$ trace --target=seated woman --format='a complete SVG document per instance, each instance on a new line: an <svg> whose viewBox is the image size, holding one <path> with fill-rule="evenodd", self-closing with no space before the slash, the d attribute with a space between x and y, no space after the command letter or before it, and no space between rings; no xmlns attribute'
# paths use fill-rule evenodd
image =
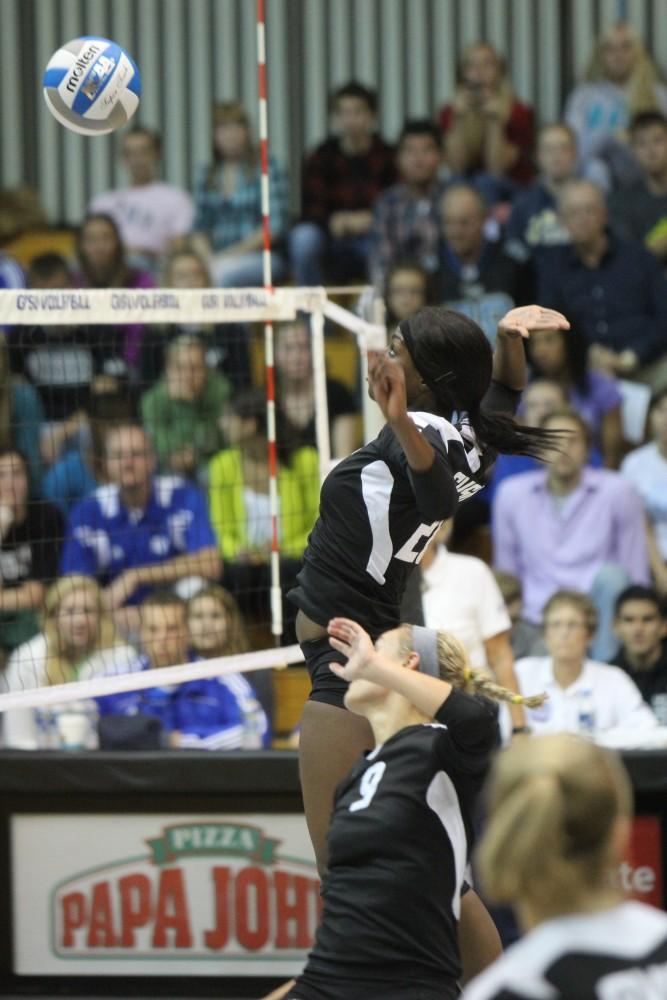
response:
<svg viewBox="0 0 667 1000"><path fill-rule="evenodd" d="M627 898L619 885L619 869L626 860L632 826L632 790L628 776L618 757L576 736L565 734L531 738L510 748L496 759L489 792L490 819L478 854L483 887L489 900L512 905L526 935L464 991L463 1000L542 1000L592 1000L604 997L647 999L665 994L665 963L667 959L667 915L654 907Z"/></svg>
<svg viewBox="0 0 667 1000"><path fill-rule="evenodd" d="M316 446L315 411L315 396L310 331L306 320L298 320L277 325L275 335L276 413L278 440L288 440L292 446ZM361 444L360 424L352 395L343 383L328 377L326 381L331 454L334 459L347 456Z"/></svg>
<svg viewBox="0 0 667 1000"><path fill-rule="evenodd" d="M271 531L267 434L265 397L261 390L253 390L238 397L224 412L222 424L229 447L221 451L211 460L209 468L209 501L211 520L224 561L224 582L238 600L244 614L253 620L268 621ZM296 577L308 536L317 518L319 499L319 477L318 454L314 447L298 445L292 450L284 437L279 438L278 470L279 525L282 589L285 594ZM295 612L292 606L285 604L286 629L291 636Z"/></svg>
<svg viewBox="0 0 667 1000"><path fill-rule="evenodd" d="M114 288L141 289L154 288L155 282L150 272L128 267L119 230L111 216L100 213L88 214L77 234L77 252L80 269L74 276L74 283L80 288L103 289ZM145 325L137 323L119 326L97 326L102 345L106 347L109 355L119 354L125 367L119 365L117 372L106 372L108 379L123 377L135 371L139 361L141 342L146 330Z"/></svg>
<svg viewBox="0 0 667 1000"><path fill-rule="evenodd" d="M350 684L345 697L346 708L368 720L371 751L361 757L337 787L328 839L328 866L323 885L323 913L316 940L303 973L288 992L288 1000L327 1000L334 997L363 997L372 1000L455 1000L462 971L459 943L473 930L479 947L479 926L472 928L465 913L471 893L464 891L464 874L473 837L473 818L476 802L497 738L496 712L489 698L516 701L518 696L492 683L488 677L470 667L462 644L446 633L406 625L383 633L374 647L365 630L348 619L333 619L328 626L331 644L341 657L329 667Z"/></svg>
<svg viewBox="0 0 667 1000"><path fill-rule="evenodd" d="M527 185L533 177L532 155L534 140L534 110L517 99L506 71L505 61L489 43L479 42L468 47L464 52L458 68L458 83L453 101L442 108L439 115L439 123L445 137L446 162L452 171L469 179L480 189L490 204L511 199L518 185Z"/></svg>
<svg viewBox="0 0 667 1000"><path fill-rule="evenodd" d="M238 607L232 595L221 586L211 585L199 591L189 599L187 606L187 623L191 652L195 660L223 657L248 652L250 648L244 624ZM270 744L270 728L266 713L254 689L253 685L270 698L271 670L259 670L248 673L225 674L205 682L212 685L223 684L237 701L243 721L243 732L240 746L245 749L257 749Z"/></svg>
<svg viewBox="0 0 667 1000"><path fill-rule="evenodd" d="M226 377L238 392L250 387L251 379L248 343L249 331L244 325L236 323L200 324L183 323L177 324L172 323L164 326L153 326L142 340L140 364L140 379L142 384L151 385L163 374L165 351L170 342L185 334L196 336L204 346L207 367ZM193 249L183 249L174 252L166 259L162 285L167 288L184 289L202 289L211 287L211 277L204 259Z"/></svg>
<svg viewBox="0 0 667 1000"><path fill-rule="evenodd" d="M264 285L262 256L263 238L260 159L259 150L252 138L249 119L246 110L236 100L214 104L212 116L212 161L200 170L195 189L196 214L193 226L197 245L210 260L210 269L217 287L256 287ZM271 232L274 240L278 240L286 234L289 211L287 177L273 157L269 157L270 210ZM286 265L282 256L274 251L272 255L273 280L280 282L286 275Z"/></svg>
<svg viewBox="0 0 667 1000"><path fill-rule="evenodd" d="M137 652L118 638L111 619L104 609L100 589L92 578L78 575L63 576L50 587L45 598L41 632L15 650L9 660L4 677L7 690L16 691L42 687L111 674L125 673L134 669ZM4 746L19 749L44 749L60 747L64 736L59 720L62 715L77 714L88 719L82 743L89 748L96 746L95 702L70 702L39 709L12 709L4 714Z"/></svg>
<svg viewBox="0 0 667 1000"><path fill-rule="evenodd" d="M160 471L197 479L205 478L207 462L224 445L224 437L219 423L225 404L231 393L231 387L225 376L207 368L205 361L205 348L195 335L183 334L170 343L166 351L165 373L162 379L142 396L140 406L142 421L154 444Z"/></svg>
<svg viewBox="0 0 667 1000"><path fill-rule="evenodd" d="M623 450L623 436L621 412L622 397L615 379L587 368L587 343L575 323L566 334L559 330L542 330L526 345L533 377L539 377L557 381L562 385L570 405L580 413L591 429L595 446L601 450L605 468L617 469Z"/></svg>

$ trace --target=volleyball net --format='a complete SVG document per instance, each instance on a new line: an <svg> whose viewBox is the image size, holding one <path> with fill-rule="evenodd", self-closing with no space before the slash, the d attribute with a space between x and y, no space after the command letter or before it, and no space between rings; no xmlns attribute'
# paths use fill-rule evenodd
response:
<svg viewBox="0 0 667 1000"><path fill-rule="evenodd" d="M364 391L368 351L386 346L384 317L375 305L362 316L332 301L324 288L78 289L68 287L0 291L2 394L9 411L0 453L0 644L4 663L0 673L0 718L31 718L31 733L23 745L59 745L34 727L49 716L94 713L108 706L142 712L143 691L166 690L163 700L187 703L184 693L206 698L206 683L219 677L248 709L234 676L249 674L268 713L273 695L266 691L272 669L301 661L285 593L293 584L306 539L316 517L320 484L340 454L333 454L329 398L340 382L351 401L347 415L356 418L356 446L376 434L383 418ZM265 406L275 347L260 332L274 326L279 360L272 389L275 405ZM269 484L267 440L274 434L279 468L274 485ZM186 745L226 746L213 730L209 744L194 740ZM301 395L311 409L301 420L296 404ZM270 518L277 524L277 537L271 537ZM279 588L271 564L278 560ZM144 497L133 509L132 497Z"/></svg>

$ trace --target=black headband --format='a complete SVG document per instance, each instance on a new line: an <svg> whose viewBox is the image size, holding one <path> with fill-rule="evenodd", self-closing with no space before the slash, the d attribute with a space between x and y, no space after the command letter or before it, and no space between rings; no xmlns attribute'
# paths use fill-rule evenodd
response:
<svg viewBox="0 0 667 1000"><path fill-rule="evenodd" d="M437 398L444 387L456 380L456 376L454 372L450 370L443 373L437 376L432 375L421 367L416 359L414 339L411 331L409 319L405 319L399 324L398 328L403 338L406 348L415 367L425 384L429 387Z"/></svg>

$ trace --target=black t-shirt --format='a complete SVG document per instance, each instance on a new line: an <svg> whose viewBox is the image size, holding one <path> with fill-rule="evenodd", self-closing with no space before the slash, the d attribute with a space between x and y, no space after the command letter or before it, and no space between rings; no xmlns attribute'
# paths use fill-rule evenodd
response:
<svg viewBox="0 0 667 1000"><path fill-rule="evenodd" d="M657 662L649 669L639 670L631 666L622 649L611 662L620 667L630 676L639 689L644 699L654 711L662 725L667 725L667 640L663 640L661 648L661 655Z"/></svg>
<svg viewBox="0 0 667 1000"><path fill-rule="evenodd" d="M333 615L350 617L359 622L373 637L399 624L400 606L409 573L421 559L426 544L447 517L452 516L459 501L466 500L482 489L495 454L491 449L481 452L467 423L455 425L431 412L410 412L410 416L435 450L435 460L430 470L420 474L410 469L400 444L389 426L384 427L377 438L337 464L322 485L319 517L310 536L297 586L287 596L314 621L325 626ZM520 394L494 382L484 401L485 410L513 411Z"/></svg>
<svg viewBox="0 0 667 1000"><path fill-rule="evenodd" d="M667 997L667 914L652 907L636 902L626 902L611 909L597 913L568 916L552 920L539 926L511 948L464 991L464 1000L600 1000L656 1000Z"/></svg>
<svg viewBox="0 0 667 1000"><path fill-rule="evenodd" d="M59 567L59 557L63 536L63 524L61 516L57 509L49 503L31 501L28 505L26 517L23 522L13 524L0 542L0 579L4 588L17 587L29 581L36 581L48 584L52 582L58 577Z"/></svg>
<svg viewBox="0 0 667 1000"><path fill-rule="evenodd" d="M122 355L122 329L110 326L98 327L78 326L74 328L55 326L51 327L25 327L15 333L9 341L10 364L15 373L22 376L36 388L43 403L47 420L52 421L65 420L78 409L86 409L89 401L90 383L95 376L104 375L120 378L127 376L127 367Z"/></svg>
<svg viewBox="0 0 667 1000"><path fill-rule="evenodd" d="M453 691L436 715L436 723L406 727L359 760L336 790L335 805L328 837L329 869L323 883L323 917L301 980L315 985L319 978L369 984L369 996L380 995L379 982L408 983L414 988L439 986L443 997L454 995L461 970L457 939L461 887L472 841L472 812L497 738L496 707L488 700Z"/></svg>

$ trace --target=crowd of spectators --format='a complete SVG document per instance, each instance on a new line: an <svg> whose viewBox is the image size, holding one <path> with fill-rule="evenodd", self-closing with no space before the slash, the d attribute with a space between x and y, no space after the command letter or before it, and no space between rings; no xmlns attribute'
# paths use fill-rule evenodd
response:
<svg viewBox="0 0 667 1000"><path fill-rule="evenodd" d="M667 92L641 41L626 24L616 24L601 38L586 76L565 101L561 121L536 124L534 110L516 96L504 58L487 42L471 45L460 58L455 91L441 110L405 122L394 144L378 133L378 96L354 80L330 96L331 133L302 160L301 211L291 219L287 173L269 157L274 280L278 284L370 283L384 300L388 324L398 323L425 304L443 304L475 319L493 343L498 320L509 308L535 301L565 313L570 331L539 331L526 346L531 379L517 418L561 433L549 463L501 455L485 490L467 504L422 563L421 614L426 623L460 632L478 665L501 673L514 658L522 687L554 689L552 719L577 718L580 688L626 683L598 665L612 662L632 677L660 720L667 723L663 601L667 587ZM253 367L251 331L243 324L83 325L14 328L0 334L0 648L10 689L96 675L107 670L144 670L249 648L242 622L268 622L272 529L264 395ZM247 111L231 100L212 109L210 153L190 193L161 178L161 136L140 124L122 133L118 147L130 184L95 196L77 231L73 259L50 250L34 257L24 270L0 252L0 288L254 287L263 284L260 156ZM294 577L318 508L319 473L309 327L299 319L275 327L279 534L284 592ZM238 678L221 686L140 691L85 707L106 739L221 748L243 745L244 718L266 739L251 688ZM357 373L347 383L326 380L333 459L361 444ZM50 722L32 715L6 724L5 740L43 745L59 733L56 712ZM485 535L491 539L490 569L447 550ZM293 611L285 605L283 642L293 641ZM140 715L153 720L149 728L107 720ZM192 707L198 700L212 706L207 721ZM602 726L607 704L590 709ZM640 412L630 427L630 401Z"/></svg>

